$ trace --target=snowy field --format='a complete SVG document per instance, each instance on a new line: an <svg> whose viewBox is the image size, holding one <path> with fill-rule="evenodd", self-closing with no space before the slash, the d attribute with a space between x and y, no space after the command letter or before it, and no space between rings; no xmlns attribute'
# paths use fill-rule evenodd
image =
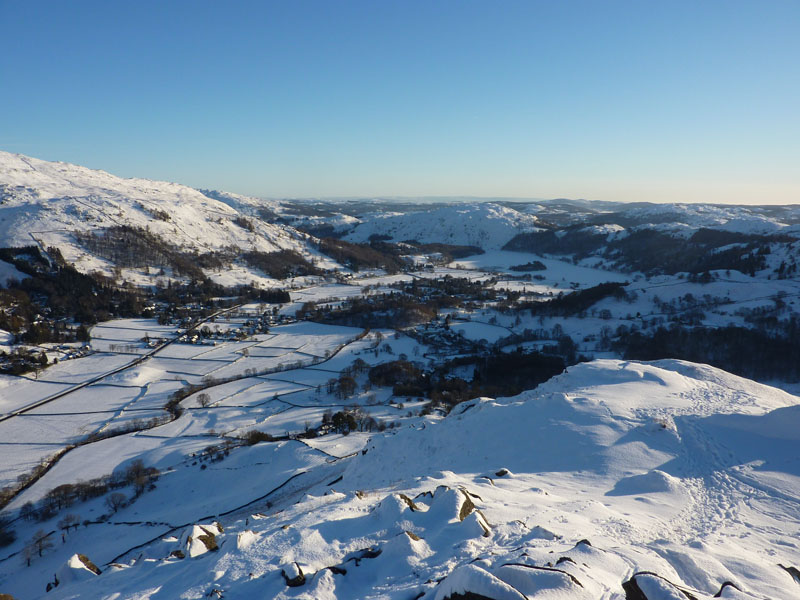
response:
<svg viewBox="0 0 800 600"><path fill-rule="evenodd" d="M491 344L509 335L513 331L507 328L480 322L451 322L450 329L461 334L466 338L473 340L479 340L484 339Z"/></svg>
<svg viewBox="0 0 800 600"><path fill-rule="evenodd" d="M514 274L510 267L536 261L542 262L547 268L542 271L533 271L531 275L540 275L544 277L543 284L552 283L565 284L576 283L583 287L588 287L610 281L620 282L630 280L632 276L616 272L576 265L566 261L547 258L531 253L495 250L481 254L454 261L452 265L459 268Z"/></svg>
<svg viewBox="0 0 800 600"><path fill-rule="evenodd" d="M254 376L324 363L336 357L337 351L353 342L362 330L309 323L296 323L273 328L270 333L253 336L245 340L222 342L216 345L172 343L136 366L117 372L149 349L141 340L145 337L171 339L177 335L176 330L145 319L106 322L93 328L98 337L91 342L99 351L86 357L65 361L47 368L35 379L3 376L0 380L0 407L5 415L65 392L70 393L18 416L0 421L0 443L4 448L4 459L0 464L0 484L7 485L34 466L68 445L81 442L91 434L104 434L130 425L132 421L165 416L163 408L171 394L187 383L197 384L209 377L220 379L247 377L229 385L232 389L229 395L214 389L215 406L259 404L277 394L292 394L323 383L335 375L334 370L308 382L276 381L260 379ZM214 416L187 420L190 412L183 419L167 426L172 428L162 435L205 435L227 421L229 431L257 425L264 415ZM249 395L236 388L244 385L252 390ZM355 347L365 349L371 342L367 340ZM51 487L49 474L40 482ZM96 379L90 386L83 384Z"/></svg>

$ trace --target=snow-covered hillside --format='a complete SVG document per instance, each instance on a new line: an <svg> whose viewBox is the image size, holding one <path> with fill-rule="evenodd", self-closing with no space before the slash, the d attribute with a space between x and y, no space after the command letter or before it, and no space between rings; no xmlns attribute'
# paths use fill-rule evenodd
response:
<svg viewBox="0 0 800 600"><path fill-rule="evenodd" d="M513 207L521 212L535 215L542 221L563 226L584 222L601 223L622 222L626 224L650 227L656 226L663 230L685 231L706 228L739 233L766 235L777 233L797 233L800 222L800 207L796 205L740 205L668 203L664 204L642 203L628 203L563 199L532 202L520 201L513 203Z"/></svg>
<svg viewBox="0 0 800 600"><path fill-rule="evenodd" d="M800 469L796 458L800 440L800 408L796 396L707 367L678 361L643 363L603 360L574 366L538 389L510 399L476 399L460 405L446 418L429 417L413 426L351 440L365 445L362 452L340 460L294 440L234 450L228 460L202 469L187 462L164 474L155 489L106 523L76 530L26 569L13 559L0 563L0 588L26 598L356 598L629 599L662 600L726 598L800 599L800 586L791 569L800 563ZM221 514L258 494L265 496L248 506ZM56 576L60 585L45 596L43 586ZM77 553L97 563L98 576ZM215 494L225 501L213 508L208 502ZM148 543L149 529L163 531ZM127 538L112 535L124 527Z"/></svg>
<svg viewBox="0 0 800 600"><path fill-rule="evenodd" d="M366 241L373 235L387 236L395 241L414 240L421 243L443 243L447 244L477 246L487 250L500 248L516 234L536 229L536 217L522 213L510 208L490 203L481 204L455 204L438 207L432 210L425 210L422 205L419 212L371 215L349 235L348 239L361 242Z"/></svg>
<svg viewBox="0 0 800 600"><path fill-rule="evenodd" d="M53 246L60 249L65 258L84 271L96 269L107 271L113 266L90 255L75 239L73 232L105 229L122 225L147 229L179 248L202 253L234 247L242 251L253 250L269 252L285 249L308 251L307 245L294 229L265 222L256 218L243 219L257 213L259 207L270 208L262 201L229 194L220 199L180 184L139 179L124 179L105 172L65 163L45 161L0 151L0 246L23 246L35 244L43 248Z"/></svg>

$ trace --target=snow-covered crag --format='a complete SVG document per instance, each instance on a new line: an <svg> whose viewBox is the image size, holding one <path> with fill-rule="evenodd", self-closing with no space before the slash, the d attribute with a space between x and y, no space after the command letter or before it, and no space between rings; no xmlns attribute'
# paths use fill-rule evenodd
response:
<svg viewBox="0 0 800 600"><path fill-rule="evenodd" d="M46 598L245 598L547 599L705 600L713 597L768 600L800 598L798 531L800 527L800 406L795 396L705 366L677 361L642 363L602 360L575 366L534 391L509 399L478 399L461 404L445 419L430 418L422 425L374 435L359 455L298 468L283 487L274 489L272 463L285 470L291 452L299 456L299 441L273 445L274 458L264 466L264 500L225 516L212 515L117 556L113 564L98 564L101 575L86 572L85 562L69 559L81 576L65 577L65 567L52 566L64 580ZM33 579L15 580L4 566L0 589L32 598L44 592ZM188 515L194 497L166 497L168 481L150 494L152 506L180 504ZM74 541L89 558L110 552L89 534L76 531ZM213 489L216 476L210 471L194 471L192 489ZM237 482L225 473L228 496Z"/></svg>

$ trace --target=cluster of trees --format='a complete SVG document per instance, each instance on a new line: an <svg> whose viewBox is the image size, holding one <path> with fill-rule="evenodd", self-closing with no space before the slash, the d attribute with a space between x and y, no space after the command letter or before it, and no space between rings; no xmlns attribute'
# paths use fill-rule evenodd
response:
<svg viewBox="0 0 800 600"><path fill-rule="evenodd" d="M770 252L769 239L732 233L701 229L688 239L673 236L657 231L635 231L628 236L609 245L608 253L610 257L618 254L621 262L632 269L650 273L660 273L673 274L680 272L701 273L712 270L735 270L752 275L757 271L766 267L766 257ZM742 244L728 249L721 248L731 244Z"/></svg>
<svg viewBox="0 0 800 600"><path fill-rule="evenodd" d="M627 283L607 282L588 288L565 294L561 293L556 297L550 300L542 302L525 302L518 305L519 309L529 309L532 315L553 316L571 316L585 311L604 298L611 297L622 299L626 297L625 287Z"/></svg>
<svg viewBox="0 0 800 600"><path fill-rule="evenodd" d="M607 234L588 229L582 223L562 229L523 233L516 236L505 245L504 249L531 252L542 254L571 255L578 259L594 255L604 257L621 267L651 274L702 273L714 270L737 270L751 275L766 267L766 257L771 253L771 244L789 244L797 240L785 235L760 235L739 233L702 228L687 238L652 229L630 230L626 236L620 236L609 240Z"/></svg>
<svg viewBox="0 0 800 600"><path fill-rule="evenodd" d="M455 359L445 368L452 368L465 364L474 364L472 385L483 388L486 393L481 395L505 396L518 394L525 390L534 388L554 376L563 372L569 362L574 362L574 349L571 353L569 348L562 347L572 342L571 338L564 336L569 342L563 342L556 351L568 357L536 352L524 352L520 350L508 353L498 353L464 359ZM489 395L490 390L497 390Z"/></svg>
<svg viewBox="0 0 800 600"><path fill-rule="evenodd" d="M148 229L124 225L109 228L98 234L92 231L75 232L76 240L93 254L106 259L120 267L138 268L149 267L170 267L176 274L195 279L203 279L204 275L200 267L196 256L179 250Z"/></svg>
<svg viewBox="0 0 800 600"><path fill-rule="evenodd" d="M403 294L384 294L349 299L337 307L319 306L310 302L303 305L297 312L297 318L324 323L366 328L386 328L405 327L427 322L436 316L436 309L428 303L423 303Z"/></svg>
<svg viewBox="0 0 800 600"><path fill-rule="evenodd" d="M771 298L774 304L743 308L737 309L736 314L742 316L746 322L750 323L759 330L774 336L784 337L790 339L797 339L797 335L800 334L800 319L797 315L792 313L786 302L787 294L782 291Z"/></svg>
<svg viewBox="0 0 800 600"><path fill-rule="evenodd" d="M10 279L6 289L0 290L0 328L19 334L20 341L33 343L71 341L78 340L80 336L88 337L87 333L68 326L64 321L69 320L89 324L115 316L138 316L144 307L142 294L138 291L117 288L111 281L99 274L84 274L67 264L57 248L48 248L48 253L52 260L52 265L35 247L0 250L0 259L4 256L28 277L20 280Z"/></svg>
<svg viewBox="0 0 800 600"><path fill-rule="evenodd" d="M800 332L800 322L793 320L787 324L788 329L779 336L765 331L733 326L717 328L673 326L669 328L659 327L655 332L627 331L613 343L613 348L625 358L635 360L650 360L673 358L712 365L738 375L763 381L776 379L789 382L800 382L800 344L797 336Z"/></svg>
<svg viewBox="0 0 800 600"><path fill-rule="evenodd" d="M148 419L134 419L116 427L97 432L94 432L88 435L84 443L90 443L130 433L154 428L167 423L174 419L170 414L163 416L155 416Z"/></svg>
<svg viewBox="0 0 800 600"><path fill-rule="evenodd" d="M331 237L320 239L319 247L320 251L354 271L358 271L364 268L380 268L392 273L404 270L408 267L408 263L399 256L392 245L380 243L366 244L358 244Z"/></svg>
<svg viewBox="0 0 800 600"><path fill-rule="evenodd" d="M536 260L524 264L516 265L509 267L510 270L517 272L526 272L539 271L546 270L546 265L540 261Z"/></svg>
<svg viewBox="0 0 800 600"><path fill-rule="evenodd" d="M388 254L395 255L399 257L408 256L412 254L441 255L443 262L450 262L455 259L476 255L484 254L484 250L478 246L449 244L436 242L432 243L421 243L416 240L404 240L399 243L392 243L390 235L376 233L369 236L369 242L372 247Z"/></svg>
<svg viewBox="0 0 800 600"><path fill-rule="evenodd" d="M580 258L586 257L598 251L606 242L607 236L593 231L581 223L558 230L550 229L518 234L511 239L502 249L507 250L544 254L565 255L570 254Z"/></svg>
<svg viewBox="0 0 800 600"><path fill-rule="evenodd" d="M505 396L518 394L524 390L533 388L565 370L567 364L563 357L538 353L527 353L519 352L488 355L475 355L456 358L430 372L424 371L418 365L403 359L373 366L369 372L369 382L378 386L391 386L393 395L400 396L428 398L437 406L447 411L460 402L481 396ZM452 374L465 366L473 366L473 378L469 381Z"/></svg>
<svg viewBox="0 0 800 600"><path fill-rule="evenodd" d="M334 395L337 399L344 400L350 398L355 394L358 388L358 384L355 378L350 375L344 374L336 378L332 378L326 383L327 393Z"/></svg>
<svg viewBox="0 0 800 600"><path fill-rule="evenodd" d="M492 287L496 282L495 278L479 281L447 275L439 279L428 278L424 279L414 279L410 282L397 285L404 293L426 301L439 309L456 306L465 301L492 301L497 299L497 291Z"/></svg>
<svg viewBox="0 0 800 600"><path fill-rule="evenodd" d="M369 369L368 376L370 383L376 386L407 386L416 385L426 377L425 373L422 370L417 364L401 359L376 365ZM415 395L413 394L394 394L397 395Z"/></svg>
<svg viewBox="0 0 800 600"><path fill-rule="evenodd" d="M255 232L255 226L253 222L249 219L240 215L234 218L233 222L240 227L250 232Z"/></svg>
<svg viewBox="0 0 800 600"><path fill-rule="evenodd" d="M293 250L281 250L269 253L255 251L251 251L241 254L241 258L250 266L260 270L272 278L283 279L296 276L318 275L324 272L309 262L305 257Z"/></svg>
<svg viewBox="0 0 800 600"><path fill-rule="evenodd" d="M73 484L62 484L48 491L38 503L26 502L20 509L20 516L23 520L34 521L43 521L51 519L62 510L80 502L85 502L91 499L103 496L109 492L130 486L134 488L134 499L146 491L153 488L160 475L158 468L145 466L142 460L136 459L121 472L87 481L83 481Z"/></svg>
<svg viewBox="0 0 800 600"><path fill-rule="evenodd" d="M11 520L5 516L0 516L0 548L5 547L13 543L17 537L16 531L12 528Z"/></svg>
<svg viewBox="0 0 800 600"><path fill-rule="evenodd" d="M16 348L10 352L0 351L0 373L8 375L19 375L31 372L36 370L38 376L38 370L47 366L48 362L47 355L43 352L37 352L20 348Z"/></svg>
<svg viewBox="0 0 800 600"><path fill-rule="evenodd" d="M245 444L249 446L254 445L261 442L270 442L276 440L273 436L265 432L264 432L255 429L247 431L242 438Z"/></svg>
<svg viewBox="0 0 800 600"><path fill-rule="evenodd" d="M182 284L176 284L169 281L166 286L157 285L155 291L150 294L149 298L165 307L159 316L164 318L164 322L171 317L208 316L216 309L223 308L236 303L249 302L283 303L290 301L290 296L287 291L280 289L263 289L249 285L241 285L230 287L226 287L205 278L201 280L195 280ZM203 306L200 310L187 308L190 304Z"/></svg>
<svg viewBox="0 0 800 600"><path fill-rule="evenodd" d="M355 431L363 432L378 431L383 431L387 428L384 422L375 419L366 411L361 407L355 404L334 413L331 409L327 410L323 413L320 429L321 432L331 431L345 435Z"/></svg>

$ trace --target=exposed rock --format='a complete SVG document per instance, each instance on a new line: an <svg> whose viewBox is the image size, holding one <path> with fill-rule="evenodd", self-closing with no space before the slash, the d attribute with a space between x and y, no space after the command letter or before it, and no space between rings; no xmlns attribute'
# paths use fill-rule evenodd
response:
<svg viewBox="0 0 800 600"><path fill-rule="evenodd" d="M786 566L780 563L779 566L790 574L797 583L800 583L800 570L793 566Z"/></svg>
<svg viewBox="0 0 800 600"><path fill-rule="evenodd" d="M281 573L288 587L299 587L305 584L306 580L305 576L300 566L295 561L283 567Z"/></svg>
<svg viewBox="0 0 800 600"><path fill-rule="evenodd" d="M66 563L62 565L56 573L54 582L52 582L52 587L58 586L62 583L70 583L78 581L85 581L89 579L93 579L100 574L100 570L87 556L80 554L73 554Z"/></svg>
<svg viewBox="0 0 800 600"><path fill-rule="evenodd" d="M720 588L720 589L714 596L715 598L720 597L721 597L726 587L732 587L737 590L740 591L742 590L737 585L730 581L725 581Z"/></svg>
<svg viewBox="0 0 800 600"><path fill-rule="evenodd" d="M459 521L463 521L467 516L475 510L475 506L471 499L469 494L463 490L460 490L462 494L464 499L462 503L460 508L458 517Z"/></svg>
<svg viewBox="0 0 800 600"><path fill-rule="evenodd" d="M623 589L626 593L625 600L655 600L664 595L664 593L673 590L683 595L689 600L698 600L698 597L686 589L675 584L663 577L651 572L642 571L634 574L630 579L622 584Z"/></svg>
<svg viewBox="0 0 800 600"><path fill-rule="evenodd" d="M360 565L361 560L368 559L372 559L377 557L381 554L382 550L378 548L370 547L352 553L345 558L344 562L354 561L356 566Z"/></svg>
<svg viewBox="0 0 800 600"><path fill-rule="evenodd" d="M551 567L547 567L523 564L524 563L506 563L500 567L500 568L496 574L503 579L506 579L500 574L505 567L512 567L520 569L527 569L534 571L556 573L561 577L568 579L571 583L580 587L583 587L580 581L573 575L564 570Z"/></svg>
<svg viewBox="0 0 800 600"><path fill-rule="evenodd" d="M88 569L97 575L101 575L101 571L86 555L80 554L76 554L81 563Z"/></svg>
<svg viewBox="0 0 800 600"><path fill-rule="evenodd" d="M198 536L197 539L201 541L206 547L207 551L217 551L218 547L216 540L216 536L212 533L206 529L206 533Z"/></svg>
<svg viewBox="0 0 800 600"><path fill-rule="evenodd" d="M434 600L526 600L525 596L513 587L485 570L473 564L468 564L455 570L439 584Z"/></svg>
<svg viewBox="0 0 800 600"><path fill-rule="evenodd" d="M190 528L186 530L182 536L181 548L189 557L193 558L209 552L218 550L218 545L216 537L221 531L217 524L212 524L208 525L194 525Z"/></svg>
<svg viewBox="0 0 800 600"><path fill-rule="evenodd" d="M401 493L399 496L402 501L405 502L408 507L413 511L420 511L419 507L415 504L413 500L406 495Z"/></svg>

